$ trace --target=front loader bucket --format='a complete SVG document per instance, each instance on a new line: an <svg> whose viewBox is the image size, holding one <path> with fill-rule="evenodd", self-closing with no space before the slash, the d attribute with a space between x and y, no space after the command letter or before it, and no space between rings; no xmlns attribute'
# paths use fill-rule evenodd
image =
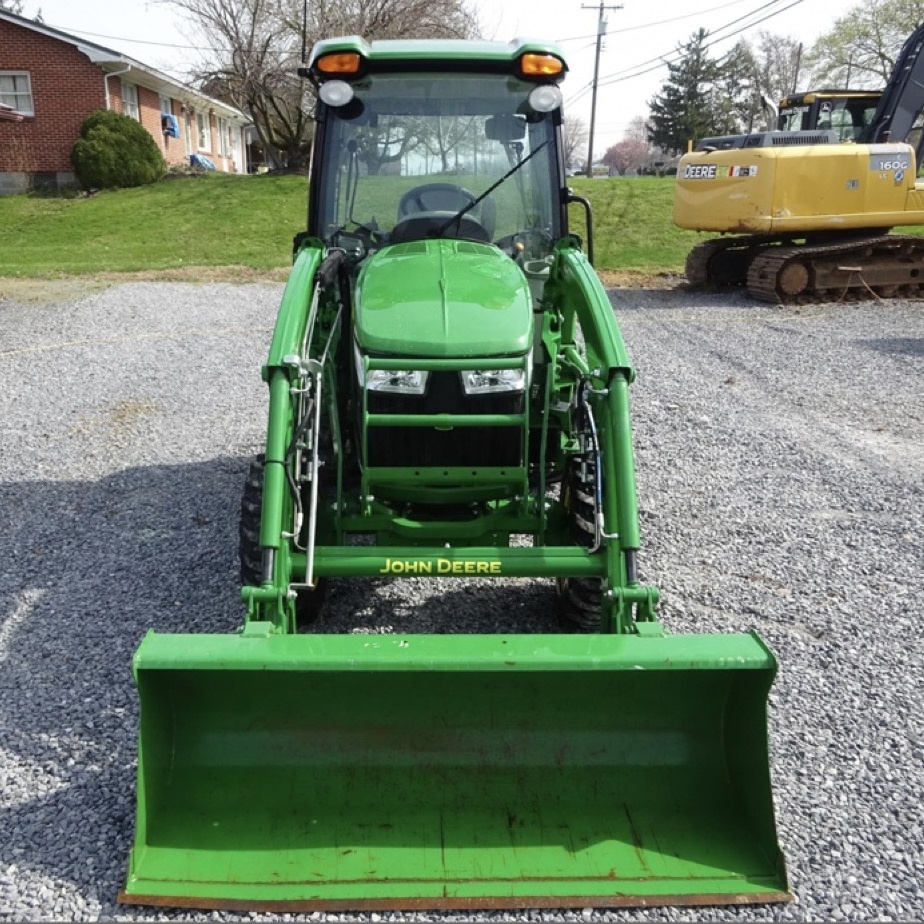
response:
<svg viewBox="0 0 924 924"><path fill-rule="evenodd" d="M263 910L545 907L771 902L789 899L783 861L775 835L767 753L766 700L775 669L773 656L756 636L309 636L171 636L151 633L134 659L141 704L137 832L122 901L141 904Z"/></svg>

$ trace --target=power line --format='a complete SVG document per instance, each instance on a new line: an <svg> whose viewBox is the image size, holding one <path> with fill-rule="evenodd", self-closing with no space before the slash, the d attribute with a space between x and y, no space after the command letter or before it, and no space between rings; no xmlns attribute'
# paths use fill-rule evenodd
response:
<svg viewBox="0 0 924 924"><path fill-rule="evenodd" d="M632 67L600 78L598 82L598 86L607 86L642 76L683 60L686 56L674 50L671 54L672 58L665 55L650 59ZM703 46L703 50L707 50L718 44L743 33L802 3L804 0L795 0L787 6L772 11L759 19L744 23L737 29L725 35L716 34L712 40ZM765 4L720 28L717 32L721 32L733 25L749 18L756 14L785 0L772 0ZM592 84L587 84L573 96L568 99L570 106L579 101L592 88Z"/></svg>
<svg viewBox="0 0 924 924"><path fill-rule="evenodd" d="M80 36L99 39L104 39L121 43L161 47L177 50L208 51L228 53L231 49L202 45L190 45L147 40L129 38L104 34L78 29L66 27L51 23L46 24L60 31Z"/></svg>
<svg viewBox="0 0 924 924"><path fill-rule="evenodd" d="M705 15L747 2L752 0L732 0L728 3L724 3L717 6L687 14L672 17L668 19L659 20L620 28L612 29L610 33L614 35L654 28L664 25L671 25L681 20L690 19L700 19ZM577 36L555 39L557 43L562 43L596 38L595 34Z"/></svg>
<svg viewBox="0 0 924 924"><path fill-rule="evenodd" d="M201 45L192 45L130 38L100 33L48 23L53 28L77 35L124 43L167 48L184 51L210 51L228 53L230 48ZM747 2L749 0L731 0L731 2L725 3L699 11L674 17L611 30L611 34L620 34L652 28L677 22L684 19L701 18L705 15ZM596 39L596 33L557 39L556 42L561 43Z"/></svg>

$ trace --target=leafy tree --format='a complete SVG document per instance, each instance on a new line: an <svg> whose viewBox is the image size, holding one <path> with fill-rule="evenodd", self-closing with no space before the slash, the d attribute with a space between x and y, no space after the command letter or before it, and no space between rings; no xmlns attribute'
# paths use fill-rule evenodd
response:
<svg viewBox="0 0 924 924"><path fill-rule="evenodd" d="M86 189L120 188L140 186L155 182L163 176L166 169L165 161L151 134L132 118L109 110L97 110L86 117L81 125L80 134L72 149L71 160L78 180Z"/></svg>
<svg viewBox="0 0 924 924"><path fill-rule="evenodd" d="M359 34L370 40L385 38L467 38L476 35L477 19L464 0L316 0L308 5L307 27L303 36L302 0L162 0L184 11L196 28L204 56L195 76L208 93L228 102L250 115L264 150L276 151L283 165L294 169L307 163L311 137L311 100L304 97L308 89L297 73L303 49L324 36Z"/></svg>
<svg viewBox="0 0 924 924"><path fill-rule="evenodd" d="M651 108L649 140L666 152L679 153L686 149L688 142L703 137L724 133L717 128L715 90L717 81L721 74L721 65L708 56L706 47L707 31L701 28L683 45L678 46L679 60L667 64L669 75L660 94L649 103Z"/></svg>
<svg viewBox="0 0 924 924"><path fill-rule="evenodd" d="M883 86L891 74L897 57L905 41L916 27L924 21L924 0L864 0L835 21L831 30L820 37L807 56L808 65L815 69L815 79L832 85L875 88Z"/></svg>
<svg viewBox="0 0 924 924"><path fill-rule="evenodd" d="M647 142L637 139L631 139L627 138L609 147L602 158L603 163L617 171L622 177L627 171L639 169L648 160L649 147Z"/></svg>

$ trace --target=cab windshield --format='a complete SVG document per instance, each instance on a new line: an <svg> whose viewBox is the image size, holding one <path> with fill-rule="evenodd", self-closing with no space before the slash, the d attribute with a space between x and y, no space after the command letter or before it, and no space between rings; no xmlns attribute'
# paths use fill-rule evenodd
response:
<svg viewBox="0 0 924 924"><path fill-rule="evenodd" d="M828 100L815 101L812 105L796 105L780 110L778 128L785 131L809 130L815 128L822 130L835 130L839 141L853 141L858 139L862 133L871 123L876 111L877 99L847 98L835 98Z"/></svg>
<svg viewBox="0 0 924 924"><path fill-rule="evenodd" d="M504 75L438 74L374 75L353 84L354 98L339 107L321 105L321 185L316 191L315 231L331 246L341 246L359 236L367 247L437 237L469 239L508 248L526 246L537 256L548 253L561 232L561 220L555 123L559 112L535 112L528 100L536 85Z"/></svg>

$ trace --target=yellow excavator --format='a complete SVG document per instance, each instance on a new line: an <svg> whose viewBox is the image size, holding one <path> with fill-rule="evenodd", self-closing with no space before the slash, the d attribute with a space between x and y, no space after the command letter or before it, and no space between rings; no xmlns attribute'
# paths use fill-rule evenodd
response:
<svg viewBox="0 0 924 924"><path fill-rule="evenodd" d="M672 220L681 228L728 235L698 243L687 256L686 275L691 285L716 287L743 286L757 299L782 303L822 302L876 295L880 297L916 296L924 292L924 235L888 233L896 226L924 225L924 181L916 178L924 144L922 113L924 106L924 28L921 24L907 40L870 123L859 131L855 141L843 141L834 129L765 132L703 139L679 161Z"/></svg>

